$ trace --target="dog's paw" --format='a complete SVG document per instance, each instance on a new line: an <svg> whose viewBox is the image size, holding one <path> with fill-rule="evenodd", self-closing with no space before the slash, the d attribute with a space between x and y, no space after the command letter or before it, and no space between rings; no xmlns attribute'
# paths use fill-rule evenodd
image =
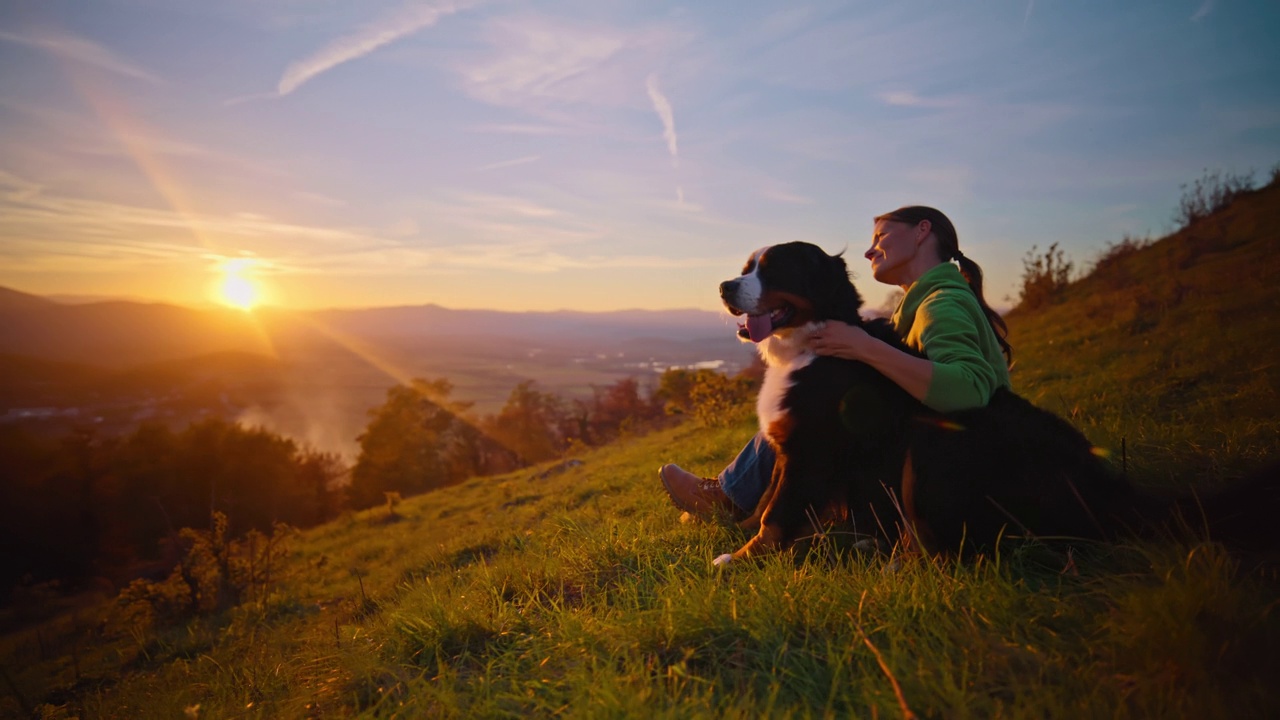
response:
<svg viewBox="0 0 1280 720"><path fill-rule="evenodd" d="M722 567L732 562L733 560L733 554L725 553L713 559L713 566L718 567Z"/></svg>
<svg viewBox="0 0 1280 720"><path fill-rule="evenodd" d="M682 523L689 523L696 522L698 518L686 511L680 515L679 520Z"/></svg>

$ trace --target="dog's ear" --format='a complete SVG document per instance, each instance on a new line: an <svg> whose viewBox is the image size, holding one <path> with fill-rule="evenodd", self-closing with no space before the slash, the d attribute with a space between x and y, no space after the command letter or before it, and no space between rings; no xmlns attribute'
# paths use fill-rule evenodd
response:
<svg viewBox="0 0 1280 720"><path fill-rule="evenodd" d="M843 252L828 256L823 252L823 266L814 276L822 278L820 292L824 306L822 316L854 323L862 303L861 297L852 283L847 266L842 256Z"/></svg>

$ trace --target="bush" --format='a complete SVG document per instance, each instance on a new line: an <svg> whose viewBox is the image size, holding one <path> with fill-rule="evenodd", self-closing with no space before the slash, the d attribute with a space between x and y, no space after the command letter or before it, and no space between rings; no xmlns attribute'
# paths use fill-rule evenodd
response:
<svg viewBox="0 0 1280 720"><path fill-rule="evenodd" d="M729 377L719 371L699 374L690 390L691 412L695 419L703 425L709 427L724 427L745 418L752 409L751 402L753 393L750 380L742 377Z"/></svg>
<svg viewBox="0 0 1280 720"><path fill-rule="evenodd" d="M1254 189L1253 172L1244 175L1206 170L1201 178L1188 185L1182 184L1183 194L1175 214L1174 221L1178 229L1184 229L1213 213L1225 208L1241 195Z"/></svg>
<svg viewBox="0 0 1280 720"><path fill-rule="evenodd" d="M1034 309L1052 303L1070 283L1074 264L1067 259L1057 243L1052 243L1042 256L1037 254L1037 247L1033 246L1023 260L1024 269L1018 307L1025 309Z"/></svg>
<svg viewBox="0 0 1280 720"><path fill-rule="evenodd" d="M217 613L248 600L264 603L270 592L273 568L278 568L281 559L286 553L285 540L297 531L287 525L277 524L270 536L255 530L249 531L241 541L230 541L227 531L228 519L221 513L215 511L211 530L181 529L179 536L185 547L184 557L165 580L158 582L138 578L121 592L116 602L120 612L116 622L131 634L141 636L153 627L171 625L192 617Z"/></svg>

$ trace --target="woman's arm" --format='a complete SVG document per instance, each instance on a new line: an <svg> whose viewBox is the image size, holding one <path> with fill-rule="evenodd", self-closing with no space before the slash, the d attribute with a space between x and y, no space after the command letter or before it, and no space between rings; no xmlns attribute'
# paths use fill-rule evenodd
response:
<svg viewBox="0 0 1280 720"><path fill-rule="evenodd" d="M861 328L841 322L829 321L823 329L811 336L810 346L817 354L837 357L865 362L903 388L906 392L922 402L927 398L934 374L934 363L927 359L908 354L882 341L872 337Z"/></svg>

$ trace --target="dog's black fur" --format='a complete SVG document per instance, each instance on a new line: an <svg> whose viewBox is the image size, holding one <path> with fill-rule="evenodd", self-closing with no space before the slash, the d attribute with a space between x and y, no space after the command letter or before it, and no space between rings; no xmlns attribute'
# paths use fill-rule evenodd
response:
<svg viewBox="0 0 1280 720"><path fill-rule="evenodd" d="M1153 499L1137 492L1072 425L1009 391L999 389L986 407L944 415L931 410L865 363L823 356L805 356L801 362L771 364L764 384L778 395L777 413L761 404L762 430L778 454L772 478L754 513L741 524L759 532L731 558L784 549L819 522L849 519L856 530L892 544L901 541L937 554L993 545L1003 535L1107 538L1168 516L1178 503ZM721 297L732 314L753 316L739 334L757 340L768 365L773 355L803 352L808 333L824 321L834 320L860 327L881 341L906 349L887 320L864 320L859 313L861 299L850 280L843 260L805 242L772 246L752 255L740 277L721 284ZM1274 509L1277 495L1272 481L1267 498Z"/></svg>

